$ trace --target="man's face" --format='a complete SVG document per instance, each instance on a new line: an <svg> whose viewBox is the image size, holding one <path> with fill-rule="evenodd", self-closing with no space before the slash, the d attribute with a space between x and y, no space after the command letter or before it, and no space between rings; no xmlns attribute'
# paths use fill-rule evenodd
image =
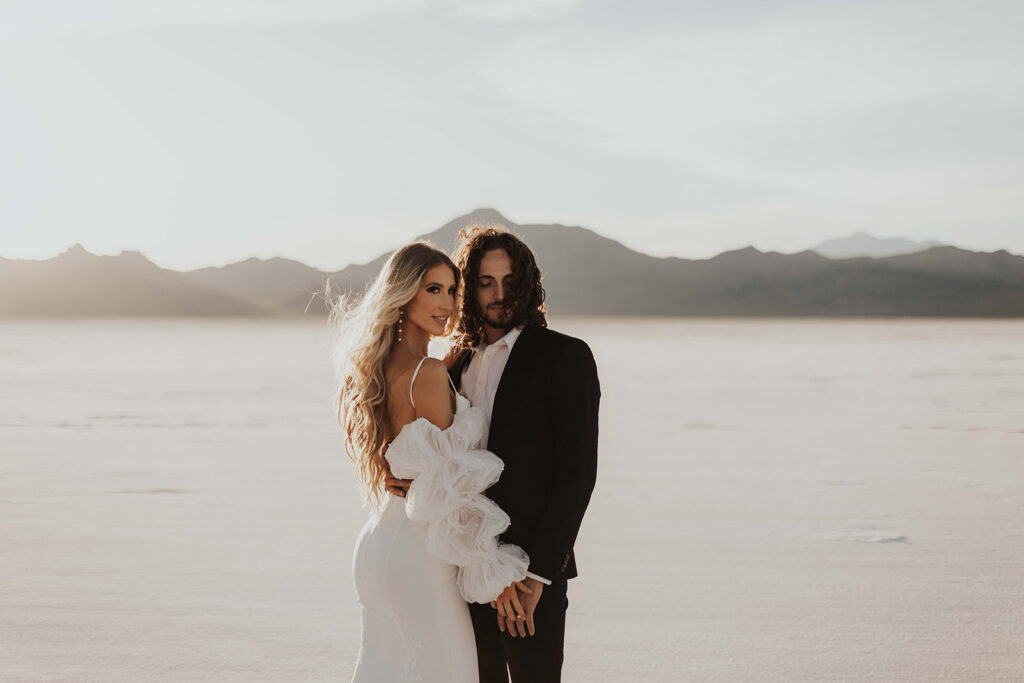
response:
<svg viewBox="0 0 1024 683"><path fill-rule="evenodd" d="M485 252L480 262L476 295L478 303L483 314L485 324L493 328L503 329L507 326L509 311L504 305L504 300L512 280L512 261L505 250L500 248Z"/></svg>

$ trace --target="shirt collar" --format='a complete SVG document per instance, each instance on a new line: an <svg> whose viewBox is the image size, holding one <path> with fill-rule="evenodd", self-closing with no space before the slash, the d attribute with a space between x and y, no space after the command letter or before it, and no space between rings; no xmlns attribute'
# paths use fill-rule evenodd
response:
<svg viewBox="0 0 1024 683"><path fill-rule="evenodd" d="M523 328L521 326L511 329L500 341L504 341L508 347L510 353Z"/></svg>
<svg viewBox="0 0 1024 683"><path fill-rule="evenodd" d="M510 353L515 343L523 329L523 326L519 326L507 332L504 336L494 343L494 345L504 343L507 347ZM488 346L487 342L482 342L476 347L476 351L481 352L485 350Z"/></svg>

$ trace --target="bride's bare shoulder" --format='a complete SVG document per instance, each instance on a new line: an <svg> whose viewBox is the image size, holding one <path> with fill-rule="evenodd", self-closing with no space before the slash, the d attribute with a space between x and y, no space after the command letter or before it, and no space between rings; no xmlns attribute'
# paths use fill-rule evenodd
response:
<svg viewBox="0 0 1024 683"><path fill-rule="evenodd" d="M412 393L417 417L426 417L430 422L443 429L451 425L453 415L451 391L446 368L443 361L433 358L428 358L423 361L412 388Z"/></svg>

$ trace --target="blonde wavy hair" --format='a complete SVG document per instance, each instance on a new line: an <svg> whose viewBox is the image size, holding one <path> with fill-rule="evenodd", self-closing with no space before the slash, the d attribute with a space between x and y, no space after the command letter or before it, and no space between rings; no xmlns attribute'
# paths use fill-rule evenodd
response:
<svg viewBox="0 0 1024 683"><path fill-rule="evenodd" d="M337 383L334 399L338 406L338 422L345 434L344 449L354 463L361 486L363 504L370 503L377 510L380 506L387 465L384 455L387 445L385 440L387 387L385 375L391 348L396 339L401 308L411 302L417 293L427 271L440 264L452 268L457 288L460 284L460 272L449 256L428 242L417 241L400 248L386 262L375 280L361 297L340 295L335 300L327 284L327 300L330 304L329 325L337 333L332 352ZM454 311L444 333L448 336L457 324Z"/></svg>

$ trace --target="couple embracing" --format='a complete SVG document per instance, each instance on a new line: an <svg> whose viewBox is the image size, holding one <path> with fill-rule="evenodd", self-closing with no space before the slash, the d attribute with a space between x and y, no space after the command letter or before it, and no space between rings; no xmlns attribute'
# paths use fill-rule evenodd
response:
<svg viewBox="0 0 1024 683"><path fill-rule="evenodd" d="M342 327L353 336L343 350L338 416L366 498L374 510L360 534L353 556L354 585L361 607L362 632L353 683L471 683L536 683L561 680L568 580L576 576L573 546L596 479L599 389L595 360L585 342L547 329L541 274L532 251L518 237L502 229L474 227L463 231L455 260L423 241L396 250L357 306L339 309ZM454 335L452 350L445 361L426 357L430 337Z"/></svg>

